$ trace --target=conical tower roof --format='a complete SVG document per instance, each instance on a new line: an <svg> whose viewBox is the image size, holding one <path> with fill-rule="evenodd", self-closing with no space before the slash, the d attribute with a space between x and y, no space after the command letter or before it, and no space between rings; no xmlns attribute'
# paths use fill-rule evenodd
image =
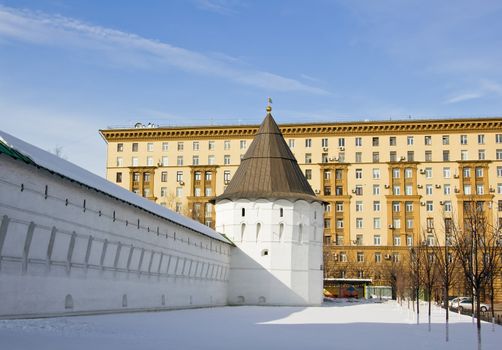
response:
<svg viewBox="0 0 502 350"><path fill-rule="evenodd" d="M247 152L242 159L241 164L223 194L216 198L216 202L226 199L260 199L258 198L296 200L301 199L309 201L319 201L301 170L294 156L286 143L280 130L272 116L268 107L268 112Z"/></svg>

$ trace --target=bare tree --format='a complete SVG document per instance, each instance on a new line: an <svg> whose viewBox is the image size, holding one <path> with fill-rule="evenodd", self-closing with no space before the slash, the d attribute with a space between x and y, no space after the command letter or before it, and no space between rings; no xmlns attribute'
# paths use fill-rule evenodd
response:
<svg viewBox="0 0 502 350"><path fill-rule="evenodd" d="M438 279L438 267L436 263L436 258L434 252L434 247L436 242L431 242L425 231L422 232L423 239L422 246L418 248L420 256L421 267L418 268L422 270L420 274L420 282L424 287L427 295L428 303L428 315L429 331L430 329L431 315L431 311L432 295Z"/></svg>
<svg viewBox="0 0 502 350"><path fill-rule="evenodd" d="M491 285L490 280L495 277L500 258L500 230L495 226L490 218L490 212L491 208L487 208L485 201L476 201L474 197L470 200L464 202L463 213L463 222L454 226L452 232L455 248L458 258L463 270L465 279L468 286L472 291L473 299L473 313L475 313L477 320L477 329L481 330L481 294L484 287Z"/></svg>

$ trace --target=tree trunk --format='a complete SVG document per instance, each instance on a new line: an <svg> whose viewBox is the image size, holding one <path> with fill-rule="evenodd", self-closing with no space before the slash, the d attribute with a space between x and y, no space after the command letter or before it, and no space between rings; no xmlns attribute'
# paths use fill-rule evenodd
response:
<svg viewBox="0 0 502 350"><path fill-rule="evenodd" d="M480 300L480 292L479 288L477 288L475 293L476 295L476 310L477 324L477 328L480 332L481 328L481 319Z"/></svg>

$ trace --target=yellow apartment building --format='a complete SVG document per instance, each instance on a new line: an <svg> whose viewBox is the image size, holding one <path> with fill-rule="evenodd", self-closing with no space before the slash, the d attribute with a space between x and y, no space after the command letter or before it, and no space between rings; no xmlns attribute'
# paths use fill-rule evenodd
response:
<svg viewBox="0 0 502 350"><path fill-rule="evenodd" d="M452 221L461 223L464 203L474 200L483 203L492 216L494 224L502 223L499 218L502 211L502 118L477 118L471 119L380 121L283 124L279 127L306 177L317 195L326 201L324 240L334 251L334 259L349 266L336 277L371 278L379 280L378 274L361 267L400 259L400 254L406 254L407 247L427 241L431 244L443 244L444 240L435 243L434 231L447 230ZM107 179L154 201L214 227L214 210L210 200L222 193L235 172L257 129L258 125L167 127L137 124L131 128L110 128L100 131L107 144Z"/></svg>

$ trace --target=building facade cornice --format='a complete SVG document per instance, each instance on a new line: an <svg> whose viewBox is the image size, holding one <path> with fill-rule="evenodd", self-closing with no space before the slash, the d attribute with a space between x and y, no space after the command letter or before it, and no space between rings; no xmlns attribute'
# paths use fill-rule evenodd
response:
<svg viewBox="0 0 502 350"><path fill-rule="evenodd" d="M284 136L295 137L300 137L314 134L323 135L335 134L341 135L388 134L411 133L451 133L478 130L483 131L502 130L502 117L497 118L461 119L435 120L389 121L354 122L326 123L319 124L315 123L289 124L281 124L280 129ZM169 139L220 139L236 137L252 138L257 130L259 125L251 125L241 126L230 125L226 126L210 126L176 127L107 129L99 130L105 141L137 140L139 141Z"/></svg>

